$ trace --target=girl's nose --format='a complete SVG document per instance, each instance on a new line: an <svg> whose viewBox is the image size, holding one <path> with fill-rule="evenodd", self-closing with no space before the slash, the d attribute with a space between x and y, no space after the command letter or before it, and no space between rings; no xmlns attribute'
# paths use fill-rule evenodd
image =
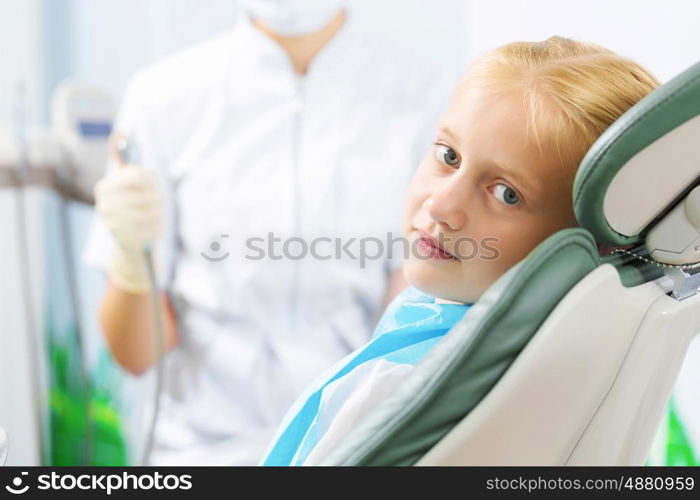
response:
<svg viewBox="0 0 700 500"><path fill-rule="evenodd" d="M459 184L454 177L443 185L436 189L425 201L423 206L433 220L439 223L446 225L450 230L455 231L461 230L466 222L466 187Z"/></svg>

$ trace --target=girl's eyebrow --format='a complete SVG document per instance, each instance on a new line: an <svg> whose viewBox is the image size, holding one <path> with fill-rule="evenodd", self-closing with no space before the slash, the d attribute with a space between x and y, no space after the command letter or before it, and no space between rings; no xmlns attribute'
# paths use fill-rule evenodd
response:
<svg viewBox="0 0 700 500"><path fill-rule="evenodd" d="M537 192L538 190L536 185L532 182L532 178L530 176L522 175L522 173L516 169L510 168L503 164L493 161L492 163L497 167L504 172L510 177L516 180L520 184L524 185L527 190L533 192Z"/></svg>
<svg viewBox="0 0 700 500"><path fill-rule="evenodd" d="M448 136L457 144L460 142L456 135L453 133L451 131L446 125L441 125L438 130L440 132Z"/></svg>

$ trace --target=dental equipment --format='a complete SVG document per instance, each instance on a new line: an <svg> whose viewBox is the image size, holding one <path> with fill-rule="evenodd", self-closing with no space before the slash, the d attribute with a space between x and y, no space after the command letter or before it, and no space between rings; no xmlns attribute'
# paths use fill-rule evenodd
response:
<svg viewBox="0 0 700 500"><path fill-rule="evenodd" d="M49 465L49 442L55 447L55 428L48 424L55 400L49 398L49 369L59 369L49 351L53 339L45 333L53 331L52 317L47 310L56 292L39 286L49 274L43 259L47 254L43 231L50 231L47 223L36 225L31 222L38 214L47 217L46 202L56 206L56 216L50 216L58 229L57 252L64 270L66 306L70 322L68 341L76 346L76 400L84 414L86 426L81 434L69 438L84 443L66 452L74 455L72 465L90 465L93 459L94 423L90 393L92 386L85 356L85 342L71 238L74 232L69 215L69 202L74 201L92 203L92 186L102 174L107 160L108 142L115 107L110 96L99 88L74 82L64 82L54 91L49 128L31 128L28 123L28 105L25 93L20 87L16 101L14 134L0 134L0 183L14 199L12 206L2 207L15 217L2 220L16 236L17 248L8 249L8 262L4 263L11 272L4 275L3 288L20 290L14 293L17 311L23 310L22 316L15 316L12 305L0 312L0 322L8 326L1 335L5 353L9 358L0 363L0 392L9 396L0 402L3 425L17 446L7 459L11 465Z"/></svg>

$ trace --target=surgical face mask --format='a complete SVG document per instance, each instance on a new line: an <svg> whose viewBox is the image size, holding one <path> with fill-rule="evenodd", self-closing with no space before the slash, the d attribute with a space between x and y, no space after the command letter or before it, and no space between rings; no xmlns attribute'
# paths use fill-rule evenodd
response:
<svg viewBox="0 0 700 500"><path fill-rule="evenodd" d="M297 36L317 31L326 26L341 9L343 0L241 0L241 8L253 19L257 19L281 36Z"/></svg>

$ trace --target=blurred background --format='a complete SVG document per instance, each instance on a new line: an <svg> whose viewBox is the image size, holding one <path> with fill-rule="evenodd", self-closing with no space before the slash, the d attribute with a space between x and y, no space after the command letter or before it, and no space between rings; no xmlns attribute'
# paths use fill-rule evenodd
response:
<svg viewBox="0 0 700 500"><path fill-rule="evenodd" d="M84 108L54 108L60 83L69 79L86 89L80 106L93 106L92 138L103 138L131 74L166 55L232 27L239 13L236 0L0 0L0 153L0 230L4 244L0 248L0 424L10 435L9 464L79 465L84 462L87 445L91 463L120 465L133 462L145 417L139 413L139 398L148 397L152 382L149 377L131 378L115 365L103 343L95 314L104 283L103 275L82 265L81 257L93 208L84 199L92 181L102 173L104 149L83 144L65 114L85 112ZM690 0L590 0L584 4L551 0L429 0L347 0L348 12L376 36L437 62L456 77L475 56L509 41L542 39L556 35L597 42L642 63L664 82L700 59L700 3ZM650 464L696 463L700 440L700 400L696 393L700 378L700 339L694 340L668 411L649 459ZM49 138L54 137L67 147L91 174L84 179L83 192L61 197L53 187L53 165L65 156ZM9 172L31 159L44 164L46 178L19 193ZM85 405L90 405L93 424L87 425Z"/></svg>

